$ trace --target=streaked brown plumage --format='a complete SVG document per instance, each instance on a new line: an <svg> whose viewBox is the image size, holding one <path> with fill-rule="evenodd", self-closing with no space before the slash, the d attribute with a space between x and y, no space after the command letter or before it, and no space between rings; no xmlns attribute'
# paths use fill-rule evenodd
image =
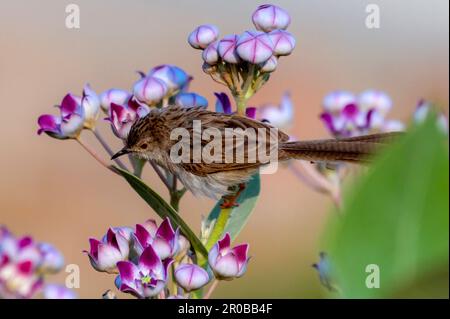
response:
<svg viewBox="0 0 450 319"><path fill-rule="evenodd" d="M223 138L222 142L231 142L224 132L226 128L242 129L251 128L257 129L261 128L269 130L273 127L265 123L235 114L226 114L214 112L198 107L188 108L173 106L160 109L154 109L147 115L134 123L129 133L124 149L117 153L115 157L128 153L132 153L138 156L155 162L177 176L186 187L194 193L216 198L229 193L231 187L247 181L265 162L260 161L259 156L253 163L248 158L252 147L249 138L245 139L244 156L244 162L225 162L225 143L222 143L222 162L207 163L203 160L198 163L175 163L171 160L170 153L171 148L181 140L171 140L170 135L173 129L184 128L189 132L191 139L196 134L193 128L193 120L201 120L201 129L215 128L222 133ZM379 146L388 142L396 135L391 133L377 134L336 140L332 139L288 142L288 134L278 131L274 133L267 133L265 137L277 140L278 161L293 159L330 162L341 161L357 163L364 162L377 150ZM208 145L209 140L201 140L202 146ZM193 145L191 144L185 146L191 149L191 160L193 152ZM257 148L260 139L253 141ZM269 143L266 138L265 143Z"/></svg>

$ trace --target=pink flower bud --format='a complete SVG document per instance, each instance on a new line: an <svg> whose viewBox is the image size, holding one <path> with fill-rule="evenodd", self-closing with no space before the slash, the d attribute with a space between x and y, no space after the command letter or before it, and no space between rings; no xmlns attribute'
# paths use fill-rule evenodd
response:
<svg viewBox="0 0 450 319"><path fill-rule="evenodd" d="M336 113L340 113L344 108L346 106L350 104L355 104L356 102L356 98L352 93L345 91L334 91L325 96L324 100L323 101L323 107L327 112Z"/></svg>
<svg viewBox="0 0 450 319"><path fill-rule="evenodd" d="M274 55L282 56L291 54L296 45L296 41L292 34L286 31L282 30L274 30L269 33L269 36L274 46Z"/></svg>
<svg viewBox="0 0 450 319"><path fill-rule="evenodd" d="M161 80L155 77L149 76L143 78L136 82L133 88L133 94L139 102L144 103L148 105L154 105L161 101L166 95L168 91L167 85Z"/></svg>
<svg viewBox="0 0 450 319"><path fill-rule="evenodd" d="M278 61L277 57L273 56L272 56L265 62L261 64L261 72L265 73L269 73L274 71L276 69L278 62Z"/></svg>
<svg viewBox="0 0 450 319"><path fill-rule="evenodd" d="M251 63L256 64L262 63L268 60L272 56L274 47L272 42L267 34L263 32L257 31L245 31L239 38L236 45L236 49L238 54L240 58Z"/></svg>
<svg viewBox="0 0 450 319"><path fill-rule="evenodd" d="M103 111L108 114L112 102L113 103L120 105L125 105L128 100L129 99L131 94L128 92L124 90L120 89L114 89L114 88L106 91L100 94L99 99L100 97L100 104Z"/></svg>
<svg viewBox="0 0 450 319"><path fill-rule="evenodd" d="M224 237L215 244L208 254L208 261L217 279L229 280L240 277L245 273L249 259L247 255L248 253L248 244L242 244L231 248L231 239L229 233L226 233Z"/></svg>
<svg viewBox="0 0 450 319"><path fill-rule="evenodd" d="M290 22L290 17L288 13L283 9L275 5L270 5L266 4L258 7L252 16L252 20L257 30L268 32L272 31L276 29L285 29L289 26Z"/></svg>
<svg viewBox="0 0 450 319"><path fill-rule="evenodd" d="M218 52L220 56L224 61L229 63L236 64L240 62L240 60L239 56L236 51L236 45L239 38L238 35L228 35L219 41L218 46Z"/></svg>
<svg viewBox="0 0 450 319"><path fill-rule="evenodd" d="M369 111L370 109L374 109L383 117L389 112L392 107L392 101L390 97L385 93L381 91L373 90L366 90L359 95L358 100L358 104L362 111Z"/></svg>
<svg viewBox="0 0 450 319"><path fill-rule="evenodd" d="M202 268L196 265L192 264L180 264L175 270L175 278L177 283L184 289L189 292L190 291L198 289L204 286L208 283L210 279L208 273Z"/></svg>
<svg viewBox="0 0 450 319"><path fill-rule="evenodd" d="M219 31L217 27L209 24L199 26L191 32L188 38L188 41L191 46L196 49L205 49L207 46L218 38Z"/></svg>
<svg viewBox="0 0 450 319"><path fill-rule="evenodd" d="M174 92L178 90L182 90L186 88L191 78L184 70L174 65L165 64L154 67L150 70L148 75L161 80L165 83L168 88L170 93Z"/></svg>
<svg viewBox="0 0 450 319"><path fill-rule="evenodd" d="M215 41L211 43L210 43L202 53L202 57L204 61L210 65L213 65L217 63L219 59L218 46L219 41Z"/></svg>
<svg viewBox="0 0 450 319"><path fill-rule="evenodd" d="M83 91L83 95L81 99L81 104L83 108L84 112L84 128L91 129L95 127L95 124L99 116L100 110L100 101L98 96L92 89L89 84L86 84Z"/></svg>

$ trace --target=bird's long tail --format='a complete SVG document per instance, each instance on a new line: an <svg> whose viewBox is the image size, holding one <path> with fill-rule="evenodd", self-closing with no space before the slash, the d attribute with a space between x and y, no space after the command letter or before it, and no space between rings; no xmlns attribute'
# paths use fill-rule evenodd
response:
<svg viewBox="0 0 450 319"><path fill-rule="evenodd" d="M371 156L376 153L379 148L390 142L402 133L392 132L394 133L384 133L360 136L356 137L339 139L333 139L306 141L285 142L280 145L279 150L279 156L280 160L295 159L301 159L315 162L316 161L333 162L340 161L358 163L365 163L369 161Z"/></svg>

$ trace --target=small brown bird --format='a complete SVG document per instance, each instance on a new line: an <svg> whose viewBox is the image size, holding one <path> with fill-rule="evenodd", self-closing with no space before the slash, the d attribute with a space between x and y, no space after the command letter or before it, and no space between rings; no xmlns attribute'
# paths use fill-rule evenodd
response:
<svg viewBox="0 0 450 319"><path fill-rule="evenodd" d="M131 153L141 158L153 161L179 178L186 188L194 193L214 198L232 193L235 186L247 182L252 175L257 172L262 165L268 164L267 160L263 161L262 156L250 157L251 152L261 148L267 152L276 151L276 160L281 161L296 159L312 161L337 162L341 161L356 163L367 162L369 157L377 150L379 146L390 141L397 134L391 133L385 133L340 139L330 139L307 141L289 141L288 135L274 128L270 124L251 119L237 114L226 114L209 111L202 107L195 107L189 108L174 106L151 110L149 114L135 122L132 126L125 143L125 147L114 155L112 159ZM200 124L201 131L214 132L220 139L219 147L212 150L211 155L215 155L218 160L212 161L208 159L194 160L195 148L199 146L207 148L213 137L207 138L196 130L195 121ZM181 149L188 152L188 161L177 162L173 160L174 151L178 156ZM244 160L236 161L237 155L230 161L226 158L231 153L235 153L240 149ZM189 139L171 136L172 132L177 132L181 129L189 134ZM264 131L264 135L252 136L246 135L247 130ZM237 138L242 138L244 147L239 149ZM226 134L232 128L235 135ZM196 137L199 144L195 144Z"/></svg>

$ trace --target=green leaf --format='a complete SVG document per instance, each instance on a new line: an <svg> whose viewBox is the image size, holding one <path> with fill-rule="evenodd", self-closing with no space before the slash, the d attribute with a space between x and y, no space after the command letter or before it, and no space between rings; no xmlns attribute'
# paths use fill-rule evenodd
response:
<svg viewBox="0 0 450 319"><path fill-rule="evenodd" d="M260 191L260 176L257 172L250 180L238 198L237 201L238 206L231 209L231 213L222 232L217 236L219 237L226 232L229 232L233 241L236 238L248 220L256 204ZM221 200L219 200L207 218L207 223L209 223L217 220L221 211ZM208 249L212 248L207 245Z"/></svg>
<svg viewBox="0 0 450 319"><path fill-rule="evenodd" d="M179 226L184 234L191 243L196 252L201 254L206 258L208 253L204 246L199 239L174 209L158 194L143 182L142 180L126 171L116 167L114 167L127 181L130 185L148 204L161 218L169 217L171 222L175 227Z"/></svg>
<svg viewBox="0 0 450 319"><path fill-rule="evenodd" d="M449 170L448 141L438 129L434 118L413 129L383 153L366 175L358 182L344 201L345 205L343 213L340 217L334 217L330 223L325 236L325 243L336 278L344 297L357 298L405 297L413 295L417 297L448 297L449 225ZM373 279L373 271L366 272L366 267L372 264L378 265L380 288L367 288L366 279ZM439 285L430 285L431 281L443 283Z"/></svg>

